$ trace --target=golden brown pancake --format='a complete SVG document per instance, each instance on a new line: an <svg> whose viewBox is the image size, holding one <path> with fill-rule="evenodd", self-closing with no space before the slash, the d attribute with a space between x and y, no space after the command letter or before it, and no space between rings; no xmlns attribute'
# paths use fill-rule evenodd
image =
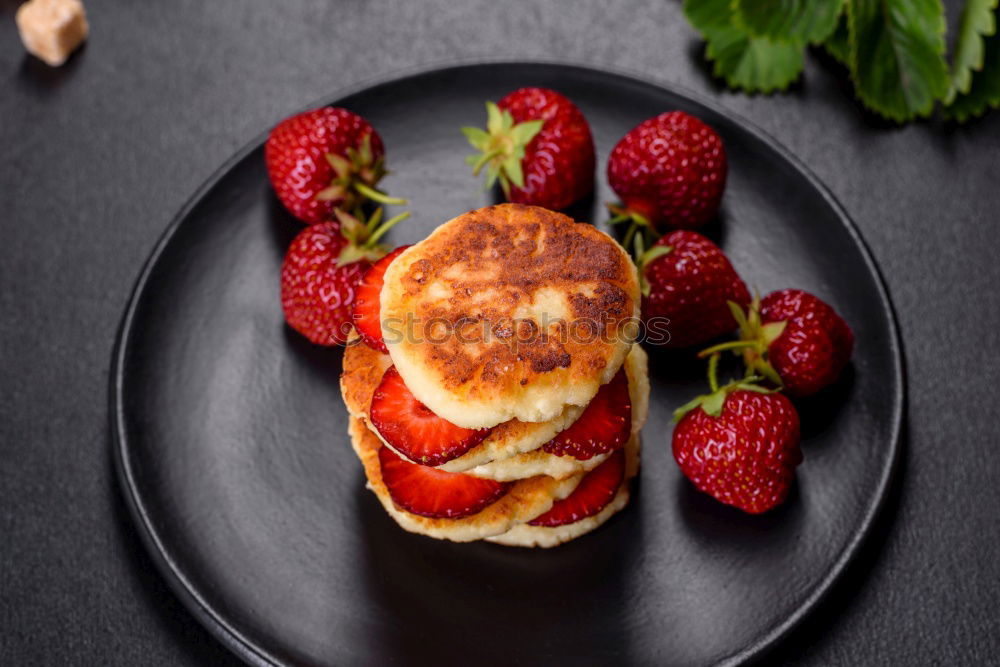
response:
<svg viewBox="0 0 1000 667"><path fill-rule="evenodd" d="M613 500L596 515L568 524L554 527L540 526L531 526L526 523L518 524L502 535L485 538L489 541L508 546L537 547L546 548L554 547L593 531L626 506L630 498L630 480L638 473L641 445L639 436L635 434L625 447L626 455L626 476Z"/></svg>
<svg viewBox="0 0 1000 667"><path fill-rule="evenodd" d="M573 457L553 455L539 448L534 450L503 459L494 460L466 471L469 475L497 481L511 481L541 474L559 479L593 469L607 458L608 454L598 455L586 460L579 460Z"/></svg>
<svg viewBox="0 0 1000 667"><path fill-rule="evenodd" d="M380 298L383 336L397 370L414 395L432 411L451 422L467 428L491 427L516 418L522 422L547 422L558 418L568 405L585 406L620 367L638 331L639 289L636 268L618 242L594 227L542 208L509 203L469 212L443 224L428 237L405 251L388 268Z"/></svg>
<svg viewBox="0 0 1000 667"><path fill-rule="evenodd" d="M405 530L435 538L463 542L475 540L503 533L516 525L530 520L549 510L554 502L569 495L579 482L583 474L558 480L543 476L538 476L516 482L505 495L478 513L470 516L454 519L441 519L419 516L396 507L382 479L378 453L382 443L361 419L351 417L349 425L349 434L355 451L363 465L368 482L367 486L377 497L390 516Z"/></svg>
<svg viewBox="0 0 1000 667"><path fill-rule="evenodd" d="M561 478L589 470L596 466L605 457L597 457L589 461L580 461L571 457L557 456L542 451L540 447L574 422L584 409L570 405L557 419L543 423L535 423L512 420L496 426L484 441L465 454L437 468L451 472L462 472L499 481L508 481L541 474ZM384 372L391 364L389 357L361 343L356 339L350 342L344 353L341 387L345 403L351 416L363 419L371 428L368 414L372 396ZM632 433L638 433L647 418L649 393L647 356L640 346L634 345L625 362L632 407L633 422Z"/></svg>
<svg viewBox="0 0 1000 667"><path fill-rule="evenodd" d="M600 526L626 506L630 498L629 483L625 481L611 502L596 515L568 524L553 527L541 526L533 526L526 523L518 524L504 534L485 538L488 541L508 546L551 548L585 535Z"/></svg>
<svg viewBox="0 0 1000 667"><path fill-rule="evenodd" d="M504 459L538 448L576 420L583 408L569 405L556 419L545 423L529 423L512 420L494 428L484 441L465 454L442 465L438 469L450 472L463 472L499 459ZM368 415L372 397L384 372L391 364L391 358L357 341L360 344L349 344L344 354L341 381L342 392L348 411L352 416L362 418L371 427ZM407 459L397 451L402 458Z"/></svg>
<svg viewBox="0 0 1000 667"><path fill-rule="evenodd" d="M342 395L350 416L367 418L373 394L381 381L383 374L393 364L387 355L375 350L362 342L361 338L354 334L348 341L343 357L340 384Z"/></svg>

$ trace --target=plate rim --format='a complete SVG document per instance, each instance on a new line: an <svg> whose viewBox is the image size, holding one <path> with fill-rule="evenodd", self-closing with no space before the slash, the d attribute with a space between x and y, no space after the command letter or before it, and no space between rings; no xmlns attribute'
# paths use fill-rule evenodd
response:
<svg viewBox="0 0 1000 667"><path fill-rule="evenodd" d="M411 78L477 67L551 67L625 80L641 87L657 89L686 98L729 120L778 153L802 174L832 208L860 250L865 265L874 278L877 295L887 319L894 380L899 388L892 405L892 426L887 463L883 467L874 494L845 548L803 602L786 618L740 650L723 658L718 664L733 665L749 662L764 655L792 632L824 600L858 554L883 509L897 475L902 448L907 401L905 354L897 316L885 279L856 223L820 178L810 168L773 136L737 113L679 84L618 67L556 59L481 58L433 63L395 70L338 89L291 113L336 103L372 88L396 84ZM123 400L124 365L135 320L135 312L144 295L147 282L161 255L192 210L235 166L263 144L270 130L258 134L220 165L185 202L159 236L138 275L119 324L113 348L108 397L112 439L112 457L118 485L144 547L159 572L184 606L214 637L241 659L256 667L279 667L285 663L247 638L206 602L177 566L154 527L129 461Z"/></svg>

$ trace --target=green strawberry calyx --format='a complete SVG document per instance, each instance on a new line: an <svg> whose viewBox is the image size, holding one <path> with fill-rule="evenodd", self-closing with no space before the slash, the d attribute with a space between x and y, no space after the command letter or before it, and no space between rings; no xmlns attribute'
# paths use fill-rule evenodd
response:
<svg viewBox="0 0 1000 667"><path fill-rule="evenodd" d="M366 219L362 210L358 206L352 214L340 209L334 211L339 224L341 233L348 242L343 248L338 256L337 265L342 266L363 260L374 262L387 254L391 249L377 242L394 226L411 215L409 211L405 211L383 222L383 207L377 208L373 214Z"/></svg>
<svg viewBox="0 0 1000 667"><path fill-rule="evenodd" d="M644 215L630 210L619 204L608 203L606 206L612 216L607 223L612 226L628 223L628 228L622 236L621 244L632 254L639 268L640 280L644 295L649 296L649 285L645 281L644 275L645 267L656 258L666 254L672 249L668 246L656 246L655 242L661 235Z"/></svg>
<svg viewBox="0 0 1000 667"><path fill-rule="evenodd" d="M632 241L633 249L639 276L639 282L642 295L648 297L651 291L651 286L646 276L646 270L652 262L668 254L673 251L673 246L665 245L653 245L647 249L644 246L644 240L642 235L634 236L630 239L626 236L623 240L623 244L627 249L630 240Z"/></svg>
<svg viewBox="0 0 1000 667"><path fill-rule="evenodd" d="M515 123L512 114L507 110L501 110L493 101L488 101L486 105L487 111L487 130L476 127L464 127L460 129L471 146L479 152L468 156L465 161L473 170L474 175L478 176L484 167L487 168L485 186L487 191L499 182L505 196L509 199L511 186L524 188L524 177L522 163L528 145L542 129L545 120L540 119Z"/></svg>
<svg viewBox="0 0 1000 667"><path fill-rule="evenodd" d="M367 200L386 205L406 205L406 200L389 196L375 187L387 173L384 164L384 157L375 158L371 146L371 133L365 135L358 149L348 148L345 155L326 153L325 158L333 171L334 176L329 185L316 194L316 200L341 202L341 207L347 210L353 210Z"/></svg>
<svg viewBox="0 0 1000 667"><path fill-rule="evenodd" d="M738 304L732 301L727 302L740 331L740 339L712 346L700 352L699 357L707 357L719 352L728 351L742 355L748 373L759 374L780 388L783 384L780 376L768 360L768 350L771 344L781 336L785 329L788 321L778 321L762 324L760 313L760 298L758 293L754 298L746 311Z"/></svg>
<svg viewBox="0 0 1000 667"><path fill-rule="evenodd" d="M710 356L708 367L708 376L710 387L710 393L698 396L675 410L673 415L674 423L679 422L686 414L700 407L708 415L716 419L721 415L727 396L736 391L749 391L766 394L774 393L779 390L764 387L755 383L763 378L759 376L748 375L738 380L731 381L727 384L720 386L717 379L717 368L721 353L717 352Z"/></svg>
<svg viewBox="0 0 1000 667"><path fill-rule="evenodd" d="M637 206L634 202L630 205L623 202L618 203L610 203L604 204L613 216L608 223L613 225L628 222L633 226L642 228L655 237L660 235L656 228L657 226L654 220L654 216L649 214L649 211L655 212L655 208L644 206Z"/></svg>

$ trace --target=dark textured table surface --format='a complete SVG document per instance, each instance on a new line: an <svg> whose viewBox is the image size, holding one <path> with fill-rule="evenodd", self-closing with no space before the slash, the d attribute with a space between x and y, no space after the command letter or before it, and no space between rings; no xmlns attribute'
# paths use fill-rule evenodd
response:
<svg viewBox="0 0 1000 667"><path fill-rule="evenodd" d="M996 414L1000 265L995 223L1000 207L1000 112L960 129L926 121L900 129L884 125L861 111L836 64L810 57L803 82L787 95L750 97L724 91L707 76L699 42L673 1L548 0L544 2L434 1L145 2L90 0L91 41L63 69L51 70L22 54L13 21L17 0L0 0L0 456L0 664L222 664L235 661L181 607L153 568L131 526L112 472L106 395L110 353L118 321L139 268L170 218L201 183L236 150L284 115L339 89L416 67L488 58L552 59L616 69L677 85L711 99L760 126L797 155L831 188L861 229L884 273L899 313L909 373L908 433L897 481L873 537L831 596L768 660L801 664L969 664L995 661L1000 650L1000 528Z"/></svg>

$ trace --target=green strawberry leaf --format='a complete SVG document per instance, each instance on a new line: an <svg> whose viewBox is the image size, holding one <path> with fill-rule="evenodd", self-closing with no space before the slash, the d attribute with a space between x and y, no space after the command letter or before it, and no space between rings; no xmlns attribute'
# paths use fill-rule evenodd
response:
<svg viewBox="0 0 1000 667"><path fill-rule="evenodd" d="M984 50L983 65L981 70L973 74L970 88L968 92L955 98L950 105L945 108L945 116L949 119L964 122L970 118L983 114L987 109L1000 107L1000 30L984 42Z"/></svg>
<svg viewBox="0 0 1000 667"><path fill-rule="evenodd" d="M499 108L494 102L488 101L486 105L488 117L487 126L487 130L490 135L494 135L500 133L506 124L503 112Z"/></svg>
<svg viewBox="0 0 1000 667"><path fill-rule="evenodd" d="M844 66L848 66L849 62L849 40L848 21L845 13L839 21L835 30L823 43L823 47L827 53Z"/></svg>
<svg viewBox="0 0 1000 667"><path fill-rule="evenodd" d="M711 416L716 417L720 416L728 393L724 391L716 391L709 395L702 401L701 406L705 413Z"/></svg>
<svg viewBox="0 0 1000 667"><path fill-rule="evenodd" d="M472 147L481 150L487 145L490 139L490 135L482 129L477 127L462 127L461 130ZM474 155L473 157L474 161L476 158Z"/></svg>
<svg viewBox="0 0 1000 667"><path fill-rule="evenodd" d="M984 38L994 35L997 29L995 13L997 6L997 0L966 0L959 22L957 39L952 59L951 80L952 86L945 101L949 105L958 93L968 93L972 84L973 72L981 71L984 63Z"/></svg>
<svg viewBox="0 0 1000 667"><path fill-rule="evenodd" d="M507 179L515 186L519 188L524 188L524 179L521 161L523 158L523 154L521 155L514 153L502 163L502 168L506 174Z"/></svg>
<svg viewBox="0 0 1000 667"><path fill-rule="evenodd" d="M863 104L873 111L898 122L930 114L936 100L946 97L950 84L947 66L943 56L945 49L944 35L945 25L944 12L940 0L848 0L849 37L850 53L849 65L857 95Z"/></svg>
<svg viewBox="0 0 1000 667"><path fill-rule="evenodd" d="M725 79L730 87L741 88L749 92L759 91L765 93L785 89L800 76L804 65L803 46L792 44L778 44L764 38L751 37L736 27L715 32L708 40L706 56L714 62L714 73Z"/></svg>
<svg viewBox="0 0 1000 667"><path fill-rule="evenodd" d="M514 125L511 129L511 139L516 145L525 146L542 130L545 120L533 120L524 122Z"/></svg>
<svg viewBox="0 0 1000 667"><path fill-rule="evenodd" d="M749 92L783 90L800 76L804 64L804 46L788 43L777 43L765 37L753 37L736 20L729 0L685 0L683 7L688 19L707 41L706 57L714 62L714 74L725 80L730 87L743 89Z"/></svg>
<svg viewBox="0 0 1000 667"><path fill-rule="evenodd" d="M764 37L779 43L791 42L796 44L820 43L829 37L836 28L844 0L732 0L738 24L754 37Z"/></svg>
<svg viewBox="0 0 1000 667"><path fill-rule="evenodd" d="M728 28L732 25L732 12L730 0L684 0L682 8L685 15L694 28L707 38L709 33Z"/></svg>

